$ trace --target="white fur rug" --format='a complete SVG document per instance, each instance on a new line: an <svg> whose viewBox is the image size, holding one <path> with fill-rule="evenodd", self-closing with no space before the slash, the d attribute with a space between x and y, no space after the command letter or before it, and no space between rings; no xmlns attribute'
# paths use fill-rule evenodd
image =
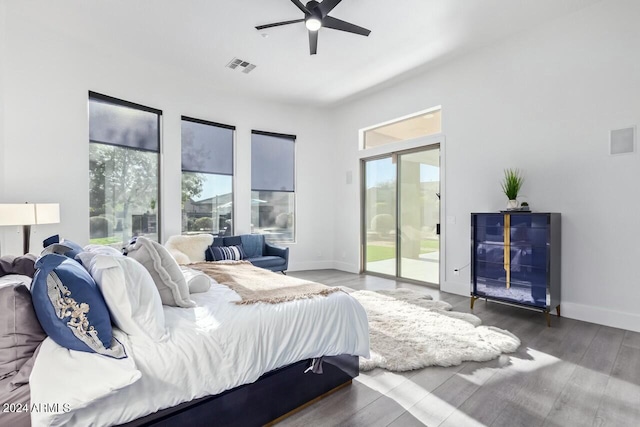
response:
<svg viewBox="0 0 640 427"><path fill-rule="evenodd" d="M378 367L393 371L406 371L435 365L440 366L454 366L466 361L485 361L493 359L504 353L514 352L520 346L520 340L508 331L490 326L480 326L481 320L472 314L452 312L450 304L440 301L433 301L430 296L408 289L397 289L388 291L357 291L349 293L365 307L369 319L371 359L360 358L360 370L365 371Z"/></svg>

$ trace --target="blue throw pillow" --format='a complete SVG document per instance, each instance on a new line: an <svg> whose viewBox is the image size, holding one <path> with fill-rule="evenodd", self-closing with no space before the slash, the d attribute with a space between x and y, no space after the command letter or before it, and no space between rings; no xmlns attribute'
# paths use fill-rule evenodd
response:
<svg viewBox="0 0 640 427"><path fill-rule="evenodd" d="M222 259L215 259L213 255L211 248L227 246L242 246L242 241L240 236L231 236L227 237L215 237L212 243L205 252L205 261L218 261ZM242 260L243 259L247 258L246 253L243 248ZM219 254L217 250L215 251Z"/></svg>
<svg viewBox="0 0 640 427"><path fill-rule="evenodd" d="M233 260L242 260L246 258L246 255L241 244L240 245L230 246L210 246L209 249L210 256L212 261Z"/></svg>
<svg viewBox="0 0 640 427"><path fill-rule="evenodd" d="M78 244L72 241L65 239L63 239L61 243L59 235L53 235L43 241L43 247L46 249L54 244L60 244L69 248L64 252L60 252L56 250L55 253L59 253L63 255L72 259L75 259L78 254L85 250ZM79 260L76 261L80 262Z"/></svg>
<svg viewBox="0 0 640 427"><path fill-rule="evenodd" d="M110 315L104 299L95 282L86 270L78 263L58 254L46 254L36 262L37 269L31 288L34 309L44 331L58 344L69 349L100 354L119 359L127 357L123 345L113 338Z"/></svg>

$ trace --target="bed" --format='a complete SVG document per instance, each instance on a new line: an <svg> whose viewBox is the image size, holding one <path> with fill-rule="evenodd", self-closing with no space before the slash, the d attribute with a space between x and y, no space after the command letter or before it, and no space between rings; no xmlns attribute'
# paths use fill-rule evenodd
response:
<svg viewBox="0 0 640 427"><path fill-rule="evenodd" d="M29 411L26 409L29 402L30 391L28 383L15 389L10 385L11 378L0 379L0 402L2 405L0 409L0 426L23 427L28 427L31 425Z"/></svg>
<svg viewBox="0 0 640 427"><path fill-rule="evenodd" d="M223 425L263 425L316 398L350 382L358 373L358 356L369 357L368 324L366 314L358 302L343 292L274 304L235 305L240 297L227 286L214 283L207 292L192 295L195 308L163 307L168 338L159 344L139 337L129 336L114 328L114 335L123 345L129 357L121 360L65 349L48 338L43 341L30 378L32 404L48 404L47 410L31 412L33 425L61 426L154 425L208 424ZM321 357L323 374L315 374L308 369L311 363L317 363ZM276 279L284 276L272 273Z"/></svg>

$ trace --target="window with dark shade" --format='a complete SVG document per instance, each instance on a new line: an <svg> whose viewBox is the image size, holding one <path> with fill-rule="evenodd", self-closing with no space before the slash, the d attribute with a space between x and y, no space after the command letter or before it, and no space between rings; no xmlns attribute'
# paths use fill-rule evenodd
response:
<svg viewBox="0 0 640 427"><path fill-rule="evenodd" d="M215 235L231 235L233 231L233 148L235 127L231 126L183 116L181 125L182 143L182 230L183 234L211 233Z"/></svg>
<svg viewBox="0 0 640 427"><path fill-rule="evenodd" d="M251 169L252 197L251 201L252 217L252 232L264 234L266 239L273 242L295 242L295 144L296 137L292 135L277 134L258 131L252 131L251 153Z"/></svg>
<svg viewBox="0 0 640 427"><path fill-rule="evenodd" d="M94 244L105 244L120 248L134 236L143 236L156 240L160 239L159 207L160 121L161 111L115 98L89 92L89 143L90 203L90 242Z"/></svg>
<svg viewBox="0 0 640 427"><path fill-rule="evenodd" d="M118 104L98 98L92 98L89 111L90 129L90 138L91 142L113 145L135 149L159 152L159 112L146 111Z"/></svg>
<svg viewBox="0 0 640 427"><path fill-rule="evenodd" d="M251 154L252 161L251 164L251 179L253 191L280 191L291 192L295 191L294 186L294 172L295 154L294 149L295 137L291 136L278 136L271 134L264 134L254 131L252 135Z"/></svg>
<svg viewBox="0 0 640 427"><path fill-rule="evenodd" d="M197 172L226 175L233 175L233 142L234 128L222 125L210 124L206 124L201 121L193 121L194 119L183 117L181 130L182 136L182 171Z"/></svg>

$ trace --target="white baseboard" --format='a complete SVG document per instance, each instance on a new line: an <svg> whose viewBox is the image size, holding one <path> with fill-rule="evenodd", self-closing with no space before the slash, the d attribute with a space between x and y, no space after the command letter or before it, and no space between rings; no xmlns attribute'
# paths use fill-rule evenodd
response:
<svg viewBox="0 0 640 427"><path fill-rule="evenodd" d="M633 313L616 311L605 308L594 306L589 306L577 303L561 302L561 316L569 318L603 325L637 332L640 332L640 315Z"/></svg>
<svg viewBox="0 0 640 427"><path fill-rule="evenodd" d="M333 267L332 268L342 271L358 274L360 273L359 268L358 266L348 263L338 261L334 261L333 263Z"/></svg>
<svg viewBox="0 0 640 427"><path fill-rule="evenodd" d="M290 263L288 270L289 271L316 270L329 269L334 268L334 261L324 260L322 261L308 261L304 262Z"/></svg>
<svg viewBox="0 0 640 427"><path fill-rule="evenodd" d="M450 293L463 296L470 296L470 284L466 283L459 283L448 281L446 281L439 286L441 291Z"/></svg>

